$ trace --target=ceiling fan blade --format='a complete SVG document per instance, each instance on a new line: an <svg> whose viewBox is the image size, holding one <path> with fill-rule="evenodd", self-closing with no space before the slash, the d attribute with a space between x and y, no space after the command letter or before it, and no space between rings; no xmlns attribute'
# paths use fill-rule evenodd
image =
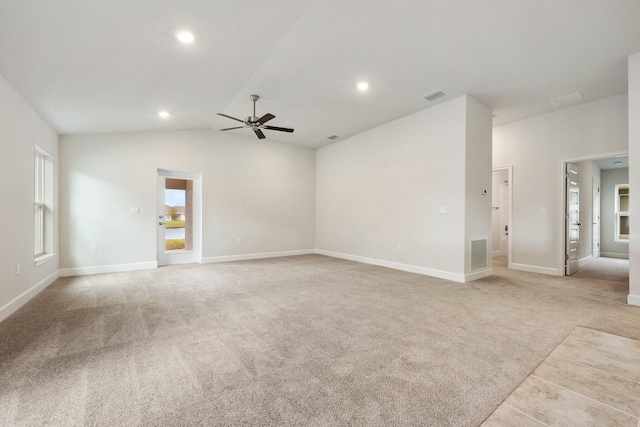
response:
<svg viewBox="0 0 640 427"><path fill-rule="evenodd" d="M218 115L234 120L244 123L244 120L239 119L222 113L217 113Z"/></svg>
<svg viewBox="0 0 640 427"><path fill-rule="evenodd" d="M255 134L256 134L259 139L265 139L265 135L263 133L260 129L254 129Z"/></svg>
<svg viewBox="0 0 640 427"><path fill-rule="evenodd" d="M264 126L265 129L272 130L280 131L284 132L293 133L294 131L294 129L288 128L279 127L271 126Z"/></svg>
<svg viewBox="0 0 640 427"><path fill-rule="evenodd" d="M235 127L220 129L220 131L225 131L237 129L241 129L247 126L238 126L240 127Z"/></svg>
<svg viewBox="0 0 640 427"><path fill-rule="evenodd" d="M258 121L259 123L263 124L270 120L271 120L277 116L275 116L269 113L268 113L259 118Z"/></svg>

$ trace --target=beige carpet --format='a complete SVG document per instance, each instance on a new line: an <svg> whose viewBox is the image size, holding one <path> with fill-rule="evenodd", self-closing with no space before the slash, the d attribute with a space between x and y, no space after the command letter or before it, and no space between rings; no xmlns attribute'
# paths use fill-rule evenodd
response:
<svg viewBox="0 0 640 427"><path fill-rule="evenodd" d="M507 270L496 263L496 276L463 284L315 255L220 264L175 266L155 270L60 279L0 325L0 424L15 426L58 425L124 425L371 426L478 426L577 325L640 340L640 308L625 305L628 290L625 260L613 267L604 260L602 266L617 273L595 275L597 260L573 277L561 278Z"/></svg>

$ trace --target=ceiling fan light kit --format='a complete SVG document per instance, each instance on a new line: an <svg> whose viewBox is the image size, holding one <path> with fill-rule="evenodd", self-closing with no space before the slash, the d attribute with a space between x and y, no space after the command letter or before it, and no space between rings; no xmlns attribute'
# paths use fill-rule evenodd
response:
<svg viewBox="0 0 640 427"><path fill-rule="evenodd" d="M265 123L275 118L275 115L267 113L261 117L256 117L256 102L259 98L259 96L254 94L249 97L253 102L253 115L248 117L244 120L240 119L221 113L217 113L218 115L243 123L243 126L239 126L221 129L221 131L225 131L244 128L248 128L252 129L258 138L264 140L265 136L261 129L280 131L282 132L293 133L294 129L288 128L265 125Z"/></svg>

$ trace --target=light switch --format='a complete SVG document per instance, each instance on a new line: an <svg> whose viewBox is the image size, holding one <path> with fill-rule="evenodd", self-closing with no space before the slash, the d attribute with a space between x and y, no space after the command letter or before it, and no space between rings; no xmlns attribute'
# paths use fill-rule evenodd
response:
<svg viewBox="0 0 640 427"><path fill-rule="evenodd" d="M131 207L130 210L130 214L139 214L140 212L140 208L138 207Z"/></svg>
<svg viewBox="0 0 640 427"><path fill-rule="evenodd" d="M546 216L547 214L547 209L543 208L542 208L540 212L541 216Z"/></svg>
<svg viewBox="0 0 640 427"><path fill-rule="evenodd" d="M446 215L447 213L447 208L445 207L439 207L439 214L442 215Z"/></svg>

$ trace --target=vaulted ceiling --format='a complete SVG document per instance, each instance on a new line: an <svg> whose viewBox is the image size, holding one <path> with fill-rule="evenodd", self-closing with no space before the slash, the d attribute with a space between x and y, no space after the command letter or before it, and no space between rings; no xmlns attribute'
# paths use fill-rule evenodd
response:
<svg viewBox="0 0 640 427"><path fill-rule="evenodd" d="M277 116L269 125L296 128L293 134L265 131L269 139L314 148L329 144L328 135L349 136L466 93L494 110L494 125L625 92L627 88L627 56L640 51L640 0L327 0L112 0L106 1L70 0L46 1L0 0L0 74L61 134L101 133L177 129L221 129L239 124L215 114L219 112L242 118L251 115L250 94L258 94L257 116L270 112ZM579 91L585 98L557 107L550 100ZM185 46L175 38L176 31L188 29L196 36L193 43ZM440 88L448 94L430 104L420 97ZM371 87L363 93L355 88L358 81L367 81ZM248 128L229 132L256 138ZM166 109L171 117L162 120L156 113Z"/></svg>

